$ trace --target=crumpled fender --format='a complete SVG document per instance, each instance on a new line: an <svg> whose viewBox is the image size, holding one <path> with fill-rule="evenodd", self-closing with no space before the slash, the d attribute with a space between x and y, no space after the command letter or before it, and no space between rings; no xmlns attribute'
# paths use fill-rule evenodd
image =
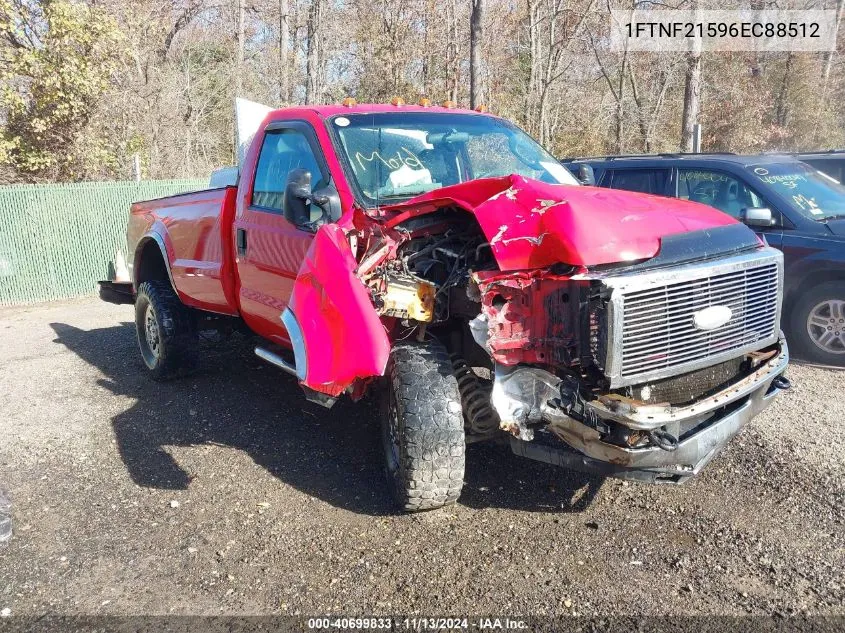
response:
<svg viewBox="0 0 845 633"><path fill-rule="evenodd" d="M475 180L432 191L398 204L382 207L383 211L399 213L387 221L390 227L408 218L446 206L455 205L473 213L489 242L500 270L508 271L544 268L559 263L580 266L589 266L649 259L659 253L662 236L734 224L736 220L711 207L697 203L625 191L593 187L550 184L514 175L506 177Z"/></svg>
<svg viewBox="0 0 845 633"><path fill-rule="evenodd" d="M342 229L334 223L319 228L299 270L288 309L294 315L302 341L293 341L295 353L304 354L304 359L297 358L297 371L301 372L304 364L304 377L299 373L303 385L319 392L332 396L341 394L355 379L383 375L390 351L390 342L365 286L355 274L357 263Z"/></svg>

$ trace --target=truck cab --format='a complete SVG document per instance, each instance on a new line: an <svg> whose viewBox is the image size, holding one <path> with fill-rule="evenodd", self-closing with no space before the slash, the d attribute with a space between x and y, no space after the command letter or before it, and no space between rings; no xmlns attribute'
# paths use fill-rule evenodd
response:
<svg viewBox="0 0 845 633"><path fill-rule="evenodd" d="M520 455L581 470L642 481L679 483L698 473L739 429L790 383L783 376L789 353L779 330L782 256L737 221L705 205L580 185L565 168L519 128L501 118L480 112L397 102L391 105L314 106L270 111L260 123L238 169L236 185L134 204L129 214L130 278L123 296L135 304L137 337L146 367L157 380L182 374L196 356L196 333L203 328L236 326L256 336L256 355L294 376L308 399L329 407L340 397L377 391L382 399L382 443L390 490L401 509L429 510L456 501L463 484L465 443L499 439Z"/></svg>

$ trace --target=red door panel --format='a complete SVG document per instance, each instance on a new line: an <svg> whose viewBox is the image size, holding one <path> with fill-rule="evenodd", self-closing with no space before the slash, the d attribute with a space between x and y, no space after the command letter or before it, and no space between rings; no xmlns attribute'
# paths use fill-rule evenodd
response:
<svg viewBox="0 0 845 633"><path fill-rule="evenodd" d="M237 263L240 279L240 293L239 300L243 317L249 327L258 334L279 343L287 344L288 338L280 319L282 312L288 305L298 270L314 237L312 233L297 229L280 214L250 209L246 209L235 223L234 236L240 229L246 232L246 253L237 255Z"/></svg>

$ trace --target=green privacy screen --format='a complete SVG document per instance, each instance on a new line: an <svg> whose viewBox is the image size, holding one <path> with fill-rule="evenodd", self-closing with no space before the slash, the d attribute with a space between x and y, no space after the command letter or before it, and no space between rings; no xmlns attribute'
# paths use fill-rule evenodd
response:
<svg viewBox="0 0 845 633"><path fill-rule="evenodd" d="M0 305L15 305L74 297L91 294L96 290L96 281L107 278L108 267L118 249L126 256L125 231L130 204L135 201L155 198L208 187L206 180L179 180L171 181L86 183L54 185L25 185L0 187Z"/></svg>

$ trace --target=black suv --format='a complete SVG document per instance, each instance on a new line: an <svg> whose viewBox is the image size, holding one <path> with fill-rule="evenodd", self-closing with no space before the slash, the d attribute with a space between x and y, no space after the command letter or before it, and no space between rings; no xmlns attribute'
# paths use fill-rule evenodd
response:
<svg viewBox="0 0 845 633"><path fill-rule="evenodd" d="M687 154L669 154L564 160L564 164L586 184L592 181L599 186L681 198L710 205L742 221L764 236L768 243L785 253L785 278L782 326L789 338L791 349L796 357L823 364L845 366L845 188L835 180L791 156L778 155Z"/></svg>

